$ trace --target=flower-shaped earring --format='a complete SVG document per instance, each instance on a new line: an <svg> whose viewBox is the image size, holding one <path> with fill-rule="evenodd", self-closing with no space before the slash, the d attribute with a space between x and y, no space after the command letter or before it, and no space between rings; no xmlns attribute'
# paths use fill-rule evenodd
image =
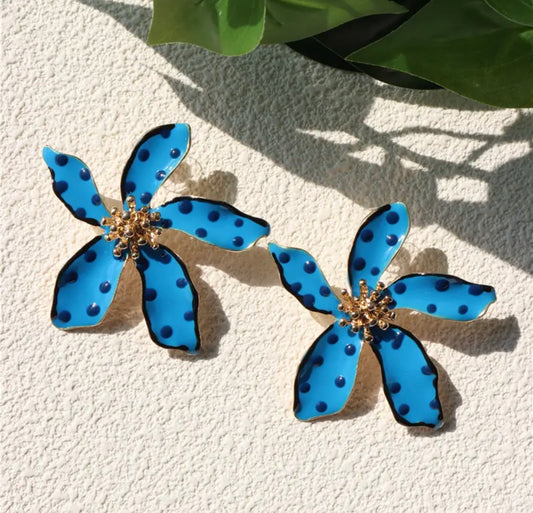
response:
<svg viewBox="0 0 533 513"><path fill-rule="evenodd" d="M411 274L398 279L387 288L378 280L399 249L409 229L409 219L406 207L401 202L383 206L368 217L357 233L348 261L348 276L352 291L342 290L339 299L333 292L311 255L300 249L281 247L270 243L269 249L278 267L283 285L309 310L335 315L336 319L314 343L303 358L296 375L294 411L298 419L307 420L337 413L345 406L354 384L359 356L363 342L370 345L380 364L385 395L397 421L408 426L422 425L437 428L441 426L443 416L437 388L437 369L428 357L421 343L408 331L393 324L395 317L394 309L405 308L416 310L437 317L462 321L470 321L480 316L496 298L493 287L469 283L454 276L439 274Z"/></svg>
<svg viewBox="0 0 533 513"><path fill-rule="evenodd" d="M43 157L52 174L54 191L75 217L93 225L102 226L104 233L95 237L76 253L60 271L56 284L51 315L53 324L60 329L94 326L102 320L113 299L121 272L130 256L141 276L143 288L143 311L152 340L164 348L176 348L196 354L200 347L197 317L198 297L185 266L177 255L156 241L164 228L176 229L221 248L236 251L245 250L270 231L268 222L246 215L228 204L201 198L179 197L157 208L150 208L151 197L182 161L189 148L190 128L185 124L159 126L146 134L135 148L123 172L121 184L123 210L115 208L109 211L103 203L86 165L76 157L57 152L48 147L43 149Z"/></svg>

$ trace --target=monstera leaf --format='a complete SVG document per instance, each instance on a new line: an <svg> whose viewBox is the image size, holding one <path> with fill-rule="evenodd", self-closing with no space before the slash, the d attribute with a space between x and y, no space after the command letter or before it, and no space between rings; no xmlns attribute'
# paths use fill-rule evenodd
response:
<svg viewBox="0 0 533 513"><path fill-rule="evenodd" d="M403 12L403 8L390 0L154 0L154 12L148 40L149 44L160 44L174 42L185 42L195 44L225 55L239 55L251 51L260 43L279 43L307 37L329 29L356 18L381 13L394 13Z"/></svg>
<svg viewBox="0 0 533 513"><path fill-rule="evenodd" d="M533 107L533 74L531 68L533 61L533 28L512 21L500 15L483 0L432 0L396 30L379 40L349 55L347 60L401 71L423 78L463 95L491 105L506 107Z"/></svg>
<svg viewBox="0 0 533 513"><path fill-rule="evenodd" d="M533 0L484 0L493 8L502 15L511 20L523 24L533 26Z"/></svg>

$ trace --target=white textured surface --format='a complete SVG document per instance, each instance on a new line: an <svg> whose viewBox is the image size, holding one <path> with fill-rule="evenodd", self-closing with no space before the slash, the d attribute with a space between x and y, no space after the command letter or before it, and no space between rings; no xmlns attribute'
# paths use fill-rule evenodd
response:
<svg viewBox="0 0 533 513"><path fill-rule="evenodd" d="M531 291L532 203L531 112L491 109L445 92L409 92L317 66L283 47L263 48L244 58L225 59L185 45L152 50L143 41L149 25L149 0L127 5L105 1L43 0L36 2L5 1L3 12L3 84L2 191L3 223L2 440L3 512L267 512L434 511L531 512ZM139 305L140 282L132 271L121 282L118 300L102 327L69 334L53 329L48 319L55 277L65 260L90 238L95 230L73 218L52 193L50 176L39 154L44 143L79 156L89 164L104 195L117 199L121 169L139 136L152 127L177 120L191 123L194 141L186 169L167 185L159 198L185 191L234 202L237 207L271 221L276 242L304 247L314 254L333 284L344 285L346 259L354 232L368 209L396 199L409 205L414 227L393 271L443 271L497 287L498 301L483 320L467 325L408 315L404 324L420 337L440 371L446 425L439 433L406 429L395 422L381 390L378 366L368 351L362 357L356 389L345 414L313 424L300 423L292 416L292 385L298 362L327 320L307 313L281 286L263 243L243 255L229 254L180 236L167 241L185 259L201 294L201 328L207 353L197 359L178 356L156 347L149 339Z"/></svg>

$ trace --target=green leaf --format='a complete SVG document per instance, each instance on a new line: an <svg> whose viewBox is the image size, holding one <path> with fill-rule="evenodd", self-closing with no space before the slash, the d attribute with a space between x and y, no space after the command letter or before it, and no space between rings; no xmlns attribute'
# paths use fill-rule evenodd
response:
<svg viewBox="0 0 533 513"><path fill-rule="evenodd" d="M507 18L518 23L533 26L533 0L485 0L488 4L498 12Z"/></svg>
<svg viewBox="0 0 533 513"><path fill-rule="evenodd" d="M246 53L254 49L259 43L262 37L264 28L266 0L154 0L154 11L148 40L149 44L159 44L175 42L185 42L195 44L226 55L238 55Z"/></svg>
<svg viewBox="0 0 533 513"><path fill-rule="evenodd" d="M365 63L406 72L431 81L463 95L491 105L503 107L533 107L533 29L513 22L499 15L482 0L432 0L411 18L394 31L376 42L347 56L350 61Z"/></svg>
<svg viewBox="0 0 533 513"><path fill-rule="evenodd" d="M389 13L399 13L406 12L405 8L389 0L267 0L265 31L261 42L265 44L274 43L281 43L303 39L333 28L351 20L369 15Z"/></svg>

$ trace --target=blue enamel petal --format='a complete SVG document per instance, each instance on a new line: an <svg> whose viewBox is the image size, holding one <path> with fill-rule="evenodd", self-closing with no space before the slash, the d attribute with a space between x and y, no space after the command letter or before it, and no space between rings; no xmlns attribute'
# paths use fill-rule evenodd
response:
<svg viewBox="0 0 533 513"><path fill-rule="evenodd" d="M197 317L198 297L184 264L170 249L161 246L156 250L146 247L141 250L141 254L136 263L137 268L141 276L143 287L143 311L152 340L162 347L184 350L194 354L200 349L200 340Z"/></svg>
<svg viewBox="0 0 533 513"><path fill-rule="evenodd" d="M374 340L371 346L381 365L382 377L385 394L397 421L407 426L425 426L437 428L441 426L443 416L440 402L438 396L438 381L437 370L425 352L420 342L411 334L405 330L392 326L385 331L373 329Z"/></svg>
<svg viewBox="0 0 533 513"><path fill-rule="evenodd" d="M359 280L365 279L370 289L374 289L382 274L399 249L409 230L409 219L406 206L402 203L395 203L383 206L371 214L365 221L357 233L350 254L348 264L348 274L353 293L356 297L359 293Z"/></svg>
<svg viewBox="0 0 533 513"><path fill-rule="evenodd" d="M125 264L125 256L117 258L112 255L113 244L105 241L102 236L97 236L87 244L68 261L59 273L55 289L51 315L53 324L57 327L63 329L94 326L101 321L113 300L119 278Z"/></svg>
<svg viewBox="0 0 533 513"><path fill-rule="evenodd" d="M313 257L303 250L295 248L288 248L269 243L269 250L277 265L283 285L293 295L309 310L335 315L339 314L338 307L340 302L333 292Z"/></svg>
<svg viewBox="0 0 533 513"><path fill-rule="evenodd" d="M385 289L384 294L390 295L394 300L390 308L407 308L419 311L437 317L462 321L469 321L474 319L484 312L488 305L496 300L495 291L491 286L470 283L451 275L435 274L413 274L402 277Z"/></svg>
<svg viewBox="0 0 533 513"><path fill-rule="evenodd" d="M83 162L74 156L57 152L47 146L43 150L43 157L52 175L54 192L67 207L75 217L93 225L99 225L102 217L110 216L96 188L89 170Z"/></svg>
<svg viewBox="0 0 533 513"><path fill-rule="evenodd" d="M250 216L236 209L227 203L186 196L177 198L153 210L160 213L162 217L159 225L165 228L177 229L206 242L228 250L239 251L245 250L255 243L259 238L269 234L270 228L267 222L261 219Z"/></svg>
<svg viewBox="0 0 533 513"><path fill-rule="evenodd" d="M310 420L315 418L334 414L343 409L349 397L355 381L358 362L362 344L361 333L355 334L348 327L341 328L337 322L329 327L314 343L303 359L299 367L295 384L295 401L294 406L295 416L300 420Z"/></svg>
<svg viewBox="0 0 533 513"><path fill-rule="evenodd" d="M124 203L124 208L128 208L125 200L126 196L131 195L135 197L137 205L148 205L154 194L180 163L188 151L190 142L190 127L186 124L171 124L158 127L147 133L135 147L130 158L127 163L123 172L121 182L121 192Z"/></svg>

